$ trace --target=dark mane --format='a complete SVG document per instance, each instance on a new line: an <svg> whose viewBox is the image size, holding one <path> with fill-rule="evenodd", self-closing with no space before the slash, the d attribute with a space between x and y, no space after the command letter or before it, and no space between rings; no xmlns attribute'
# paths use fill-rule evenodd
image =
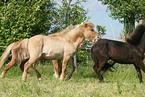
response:
<svg viewBox="0 0 145 97"><path fill-rule="evenodd" d="M129 38L126 39L127 42L133 44L134 45L138 45L139 44L142 37L143 33L145 33L145 24L141 24L137 26L133 31L134 32L130 34Z"/></svg>

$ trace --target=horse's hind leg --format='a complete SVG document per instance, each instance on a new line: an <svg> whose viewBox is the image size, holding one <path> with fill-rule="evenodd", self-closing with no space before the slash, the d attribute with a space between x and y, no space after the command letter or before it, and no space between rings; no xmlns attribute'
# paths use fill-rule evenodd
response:
<svg viewBox="0 0 145 97"><path fill-rule="evenodd" d="M37 76L37 79L38 77L40 81L41 79L41 75L35 67L35 62L32 67L31 65L32 70L34 71L36 76ZM20 67L20 69L23 73L24 69L24 64L29 60L25 60L21 62ZM30 77L31 76L28 72L27 75L27 77Z"/></svg>
<svg viewBox="0 0 145 97"><path fill-rule="evenodd" d="M35 65L34 63L31 67L35 73L35 74L40 81L41 79L41 75L38 71L35 66Z"/></svg>
<svg viewBox="0 0 145 97"><path fill-rule="evenodd" d="M143 81L142 80L142 76L140 68L134 64L136 70L139 78L141 84Z"/></svg>
<svg viewBox="0 0 145 97"><path fill-rule="evenodd" d="M62 64L61 60L58 60L59 72L60 75L62 71Z"/></svg>
<svg viewBox="0 0 145 97"><path fill-rule="evenodd" d="M36 60L32 58L31 58L25 63L24 67L24 70L22 78L23 81L25 81L27 76L27 71L29 67L31 67L32 64L34 64Z"/></svg>
<svg viewBox="0 0 145 97"><path fill-rule="evenodd" d="M143 62L144 61L140 61L139 65L138 63L138 68L139 66L141 70L142 69L145 74L145 66Z"/></svg>
<svg viewBox="0 0 145 97"><path fill-rule="evenodd" d="M137 69L138 71L137 70L138 76L139 77L141 84L142 82L142 77L140 69L142 69L145 73L145 66L142 60L139 61L139 62L134 65L136 66L135 69L137 67L136 71ZM139 67L139 70L138 69Z"/></svg>
<svg viewBox="0 0 145 97"><path fill-rule="evenodd" d="M19 66L21 71L23 72L24 70L24 64L29 60L23 60ZM28 73L27 72L27 77L28 77L32 76Z"/></svg>
<svg viewBox="0 0 145 97"><path fill-rule="evenodd" d="M2 73L0 77L3 78L5 74L11 67L15 65L16 61L15 63L15 60L11 60L5 67L3 72Z"/></svg>

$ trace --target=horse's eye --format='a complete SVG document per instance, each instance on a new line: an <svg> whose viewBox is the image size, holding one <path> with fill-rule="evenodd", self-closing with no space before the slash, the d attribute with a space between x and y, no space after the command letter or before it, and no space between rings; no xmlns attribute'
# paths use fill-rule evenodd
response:
<svg viewBox="0 0 145 97"><path fill-rule="evenodd" d="M92 28L91 31L94 31Z"/></svg>

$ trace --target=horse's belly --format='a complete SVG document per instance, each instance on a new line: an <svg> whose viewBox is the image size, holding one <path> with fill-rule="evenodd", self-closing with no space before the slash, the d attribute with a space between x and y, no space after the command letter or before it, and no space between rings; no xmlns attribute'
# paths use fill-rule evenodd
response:
<svg viewBox="0 0 145 97"><path fill-rule="evenodd" d="M49 55L48 53L45 57L46 59L53 60L58 60L62 59L63 56L60 54L55 54Z"/></svg>
<svg viewBox="0 0 145 97"><path fill-rule="evenodd" d="M54 50L44 51L43 50L42 56L47 59L50 60L58 60L63 58L63 51L62 50L58 50L52 49Z"/></svg>
<svg viewBox="0 0 145 97"><path fill-rule="evenodd" d="M130 56L126 57L125 55L123 56L119 55L121 56L114 56L110 58L117 63L125 64L129 64L132 63L132 59L134 59Z"/></svg>

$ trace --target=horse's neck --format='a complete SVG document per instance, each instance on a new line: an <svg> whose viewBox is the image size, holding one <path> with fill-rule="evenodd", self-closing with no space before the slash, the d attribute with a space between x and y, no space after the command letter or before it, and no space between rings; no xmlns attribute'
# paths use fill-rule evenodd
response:
<svg viewBox="0 0 145 97"><path fill-rule="evenodd" d="M138 46L143 53L144 53L145 47L145 31L144 33L141 40L139 45Z"/></svg>
<svg viewBox="0 0 145 97"><path fill-rule="evenodd" d="M81 44L84 39L85 38L78 38L76 42L74 42L75 49L77 49L80 44Z"/></svg>
<svg viewBox="0 0 145 97"><path fill-rule="evenodd" d="M83 30L79 28L76 28L74 29L68 33L67 33L69 37L69 38L73 43L76 49L84 39L83 33L82 35Z"/></svg>

